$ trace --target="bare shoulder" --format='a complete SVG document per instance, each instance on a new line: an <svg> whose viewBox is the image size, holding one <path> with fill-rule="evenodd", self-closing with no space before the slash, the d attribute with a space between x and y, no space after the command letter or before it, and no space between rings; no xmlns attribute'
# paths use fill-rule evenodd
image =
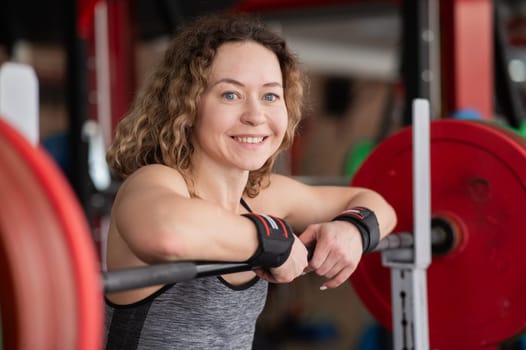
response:
<svg viewBox="0 0 526 350"><path fill-rule="evenodd" d="M309 190L306 185L290 177L278 174L271 174L269 185L261 189L260 193L254 198L248 200L250 204L254 207L254 210L276 215L283 217L287 215L296 200L302 197L304 192Z"/></svg>
<svg viewBox="0 0 526 350"><path fill-rule="evenodd" d="M148 193L153 194L158 190L164 192L174 192L184 196L189 196L186 183L182 175L176 170L167 166L159 164L153 164L151 165L143 166L132 174L124 181L119 189L116 199L129 196L144 195Z"/></svg>
<svg viewBox="0 0 526 350"><path fill-rule="evenodd" d="M270 197L270 199L274 199L277 197L281 197L289 192L293 192L299 190L305 190L306 186L302 183L288 176L277 174L271 174L268 186L262 188L260 194L261 198Z"/></svg>
<svg viewBox="0 0 526 350"><path fill-rule="evenodd" d="M306 188L307 186L301 182L289 176L278 174L270 174L270 183L267 189L274 191L280 191L289 189Z"/></svg>
<svg viewBox="0 0 526 350"><path fill-rule="evenodd" d="M136 171L125 180L119 189L112 206L112 219L114 223L114 227L121 235L128 238L141 235L136 232L141 231L149 230L155 226L157 221L166 214L174 211L174 204L179 199L183 199L190 198L186 184L181 174L174 169L163 165L149 165L141 168Z"/></svg>

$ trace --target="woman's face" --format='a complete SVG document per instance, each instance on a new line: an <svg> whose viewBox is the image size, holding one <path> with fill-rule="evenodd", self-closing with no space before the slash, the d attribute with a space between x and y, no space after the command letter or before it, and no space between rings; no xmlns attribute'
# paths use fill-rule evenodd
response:
<svg viewBox="0 0 526 350"><path fill-rule="evenodd" d="M282 74L278 60L274 53L258 43L247 41L246 42L226 43L219 47L209 73L207 90L202 94L199 104L199 110L194 130L193 141L195 150L192 162L199 161L212 162L222 167L235 168L242 170L257 170L278 150L286 131L288 120L283 88Z"/></svg>

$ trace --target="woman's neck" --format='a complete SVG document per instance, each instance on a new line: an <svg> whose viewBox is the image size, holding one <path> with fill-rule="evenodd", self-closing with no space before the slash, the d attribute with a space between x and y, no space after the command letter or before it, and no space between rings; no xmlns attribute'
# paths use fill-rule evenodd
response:
<svg viewBox="0 0 526 350"><path fill-rule="evenodd" d="M244 192L248 179L248 171L244 172L233 172L228 174L211 172L201 173L192 173L191 177L192 181L192 195L199 198L213 202L228 210L238 212L240 209L240 200Z"/></svg>

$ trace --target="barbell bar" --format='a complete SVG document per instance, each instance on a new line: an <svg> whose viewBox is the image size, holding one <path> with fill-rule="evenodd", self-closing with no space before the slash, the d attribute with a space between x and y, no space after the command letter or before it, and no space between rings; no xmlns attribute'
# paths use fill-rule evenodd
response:
<svg viewBox="0 0 526 350"><path fill-rule="evenodd" d="M111 293L151 286L177 283L203 277L214 276L257 269L259 267L241 262L204 262L178 261L138 267L118 269L102 273L102 282L104 293ZM413 235L410 233L399 233L401 234L387 236L381 240L373 252L377 252L389 249L402 249L411 247L413 244ZM432 230L433 243L434 247L441 250L452 241L451 235L440 227ZM309 259L313 252L313 248L309 247Z"/></svg>

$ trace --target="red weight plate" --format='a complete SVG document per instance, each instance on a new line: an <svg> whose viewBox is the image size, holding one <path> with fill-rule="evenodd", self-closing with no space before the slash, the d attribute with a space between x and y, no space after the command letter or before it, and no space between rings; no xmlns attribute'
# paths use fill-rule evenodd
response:
<svg viewBox="0 0 526 350"><path fill-rule="evenodd" d="M31 145L9 125L0 120L0 192L2 196L0 211L0 271L2 278L0 289L0 306L4 347L8 349L96 349L102 346L102 299L99 268L88 228L80 208L65 179L45 152Z"/></svg>
<svg viewBox="0 0 526 350"><path fill-rule="evenodd" d="M461 232L460 242L454 250L443 256L434 256L428 271L429 328L431 348L436 349L470 349L495 345L518 335L526 329L526 263L524 259L526 243L524 216L526 205L526 149L524 141L510 135L508 131L486 123L460 120L439 120L431 123L431 177L432 215L453 219ZM406 128L380 144L366 160L353 179L352 185L371 188L382 194L397 210L398 224L394 232L411 231L413 226L412 201L412 147L411 128ZM389 269L382 266L380 254L372 254L363 257L361 264L351 279L352 285L366 306L383 326L392 329Z"/></svg>

